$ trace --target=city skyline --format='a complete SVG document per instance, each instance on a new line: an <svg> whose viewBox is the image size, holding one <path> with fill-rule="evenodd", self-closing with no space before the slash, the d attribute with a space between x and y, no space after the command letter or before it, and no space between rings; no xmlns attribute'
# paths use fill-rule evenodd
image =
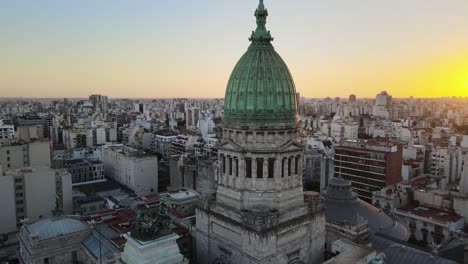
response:
<svg viewBox="0 0 468 264"><path fill-rule="evenodd" d="M250 33L247 29L255 30L255 20L252 10L257 1L244 1L231 2L199 1L195 4L180 2L142 1L136 4L124 1L103 2L83 1L76 3L61 3L57 1L45 1L25 4L20 2L6 3L0 12L0 21L5 27L0 28L0 33L7 39L0 44L1 70L5 75L0 79L0 88L3 97L85 97L89 94L106 94L114 98L160 98L179 97L198 98L202 97L223 98L230 71L237 64L238 55L246 50ZM363 0L358 4L335 0L324 3L304 1L283 2L271 0L266 2L270 15L267 26L275 40L273 44L288 64L295 79L297 90L302 96L310 98L339 97L355 94L360 98L371 98L381 91L386 90L395 97L410 97L468 96L468 36L464 34L468 21L463 11L468 9L467 1L452 1L449 5L436 1L395 1L384 3Z"/></svg>

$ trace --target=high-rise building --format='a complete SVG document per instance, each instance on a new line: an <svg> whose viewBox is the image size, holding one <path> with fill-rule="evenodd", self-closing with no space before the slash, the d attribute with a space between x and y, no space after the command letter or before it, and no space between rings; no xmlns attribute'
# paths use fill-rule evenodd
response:
<svg viewBox="0 0 468 264"><path fill-rule="evenodd" d="M39 141L44 140L43 131L43 126L39 125L35 125L37 126L22 126L18 127L18 138L20 142L29 143L36 141Z"/></svg>
<svg viewBox="0 0 468 264"><path fill-rule="evenodd" d="M382 91L380 94L376 95L375 106L374 104L373 111L373 115L376 116L385 118L389 118L390 114L389 110L391 106L392 100L392 96L389 95L386 91Z"/></svg>
<svg viewBox="0 0 468 264"><path fill-rule="evenodd" d="M133 191L138 195L144 195L156 192L158 191L158 164L157 157L133 148L120 145L110 145L103 148L102 159L103 159L105 176L110 178L124 185Z"/></svg>
<svg viewBox="0 0 468 264"><path fill-rule="evenodd" d="M43 138L50 138L50 127L52 126L53 120L53 116L51 115L45 115L43 116L27 116L19 118L18 123L18 127L37 126L39 125L43 127Z"/></svg>
<svg viewBox="0 0 468 264"><path fill-rule="evenodd" d="M12 125L4 124L2 120L0 120L0 147L4 145L8 145L13 141L15 136L14 125Z"/></svg>
<svg viewBox="0 0 468 264"><path fill-rule="evenodd" d="M349 96L349 102L352 103L356 102L356 95L352 94Z"/></svg>
<svg viewBox="0 0 468 264"><path fill-rule="evenodd" d="M61 210L66 214L72 214L72 196L71 175L65 170L56 170L46 167L38 167L34 168L22 168L5 172L5 176L0 176L0 209L3 213L5 217L0 217L0 232L2 233L15 231L16 226L20 226L23 220L36 221L43 218L52 216L52 212L57 209Z"/></svg>
<svg viewBox="0 0 468 264"><path fill-rule="evenodd" d="M186 127L189 131L191 128L192 130L197 128L198 127L198 123L200 119L200 113L201 113L199 108L191 107L186 109Z"/></svg>
<svg viewBox="0 0 468 264"><path fill-rule="evenodd" d="M341 177L347 180L351 181L353 189L359 196L363 200L370 203L372 202L372 191L378 191L387 186L398 183L402 181L401 170L402 172L402 145L396 143L375 141L353 140L347 140L335 148L335 160L334 164L335 170L335 177Z"/></svg>
<svg viewBox="0 0 468 264"><path fill-rule="evenodd" d="M64 167L72 176L72 182L74 186L93 183L106 181L104 174L104 167L102 162L98 161L91 161L79 158L80 159L69 159L64 161Z"/></svg>
<svg viewBox="0 0 468 264"><path fill-rule="evenodd" d="M435 176L439 176L444 177L446 182L452 184L456 184L460 179L462 174L463 168L463 158L462 149L457 146L450 146L446 147L436 146L431 150L430 163L430 173Z"/></svg>
<svg viewBox="0 0 468 264"><path fill-rule="evenodd" d="M43 142L36 142L28 144L17 144L6 146L0 147L0 163L3 167L4 171L16 169L26 167L51 166L51 159L50 150L51 146L50 142L47 141Z"/></svg>
<svg viewBox="0 0 468 264"><path fill-rule="evenodd" d="M302 183L303 160L304 152L303 147L298 141L298 119L296 91L292 77L286 64L274 49L271 43L273 39L265 27L268 12L261 1L256 11L257 27L250 39L252 43L235 67L228 83L225 99L223 136L218 147L219 170L216 198L205 195L197 211L197 263L320 263L323 257L325 238L323 204L318 197L305 199Z"/></svg>
<svg viewBox="0 0 468 264"><path fill-rule="evenodd" d="M104 113L107 112L107 111L109 107L109 101L107 96L99 95L92 95L88 97L90 98L89 99L93 105L94 110L96 110Z"/></svg>

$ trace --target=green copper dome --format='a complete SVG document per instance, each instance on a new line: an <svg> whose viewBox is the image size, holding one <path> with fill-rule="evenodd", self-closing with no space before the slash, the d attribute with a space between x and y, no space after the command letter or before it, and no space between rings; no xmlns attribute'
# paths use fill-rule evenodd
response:
<svg viewBox="0 0 468 264"><path fill-rule="evenodd" d="M251 43L247 51L241 58L235 67L230 77L225 94L224 121L226 127L261 129L263 128L268 129L274 128L283 129L296 128L298 119L296 92L294 82L291 74L286 64L275 50L271 43L273 39L265 27L268 12L265 8L262 0L261 1L255 13L257 20L257 29L253 32L250 39Z"/></svg>

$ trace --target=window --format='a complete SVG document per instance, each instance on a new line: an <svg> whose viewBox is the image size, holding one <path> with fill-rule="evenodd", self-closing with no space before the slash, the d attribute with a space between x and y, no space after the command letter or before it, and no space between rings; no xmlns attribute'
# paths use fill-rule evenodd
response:
<svg viewBox="0 0 468 264"><path fill-rule="evenodd" d="M245 159L246 165L246 178L252 178L252 160L251 158L247 158Z"/></svg>
<svg viewBox="0 0 468 264"><path fill-rule="evenodd" d="M232 159L233 158L229 157L229 175L232 175L232 164L233 166L232 162Z"/></svg>
<svg viewBox="0 0 468 264"><path fill-rule="evenodd" d="M281 161L281 177L284 178L284 169L285 161L284 157Z"/></svg>
<svg viewBox="0 0 468 264"><path fill-rule="evenodd" d="M268 158L268 178L274 178L274 166L275 160L274 158L270 158L269 160Z"/></svg>
<svg viewBox="0 0 468 264"><path fill-rule="evenodd" d="M234 176L238 177L239 175L239 161L236 157L235 159L236 173L236 175Z"/></svg>
<svg viewBox="0 0 468 264"><path fill-rule="evenodd" d="M264 159L262 158L258 158L256 159L257 163L257 177L258 179L262 179L263 177L263 163Z"/></svg>
<svg viewBox="0 0 468 264"><path fill-rule="evenodd" d="M7 149L6 154L9 155L10 153L9 149L8 151Z"/></svg>
<svg viewBox="0 0 468 264"><path fill-rule="evenodd" d="M222 173L225 174L226 172L226 160L225 156L222 156Z"/></svg>

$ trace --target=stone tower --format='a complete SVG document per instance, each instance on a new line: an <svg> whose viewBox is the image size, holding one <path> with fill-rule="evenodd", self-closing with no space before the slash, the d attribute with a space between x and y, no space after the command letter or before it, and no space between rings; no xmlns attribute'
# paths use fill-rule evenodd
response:
<svg viewBox="0 0 468 264"><path fill-rule="evenodd" d="M218 155L219 167L217 187L215 195L202 199L197 210L197 263L320 263L323 257L325 242L325 223L323 202L317 197L305 199L302 184L303 158L303 147L298 141L298 120L296 91L292 76L286 64L274 49L271 43L273 39L265 26L268 13L262 0L255 12L257 27L250 37L251 45L234 68L228 83L225 98L225 113L222 139L219 145Z"/></svg>

